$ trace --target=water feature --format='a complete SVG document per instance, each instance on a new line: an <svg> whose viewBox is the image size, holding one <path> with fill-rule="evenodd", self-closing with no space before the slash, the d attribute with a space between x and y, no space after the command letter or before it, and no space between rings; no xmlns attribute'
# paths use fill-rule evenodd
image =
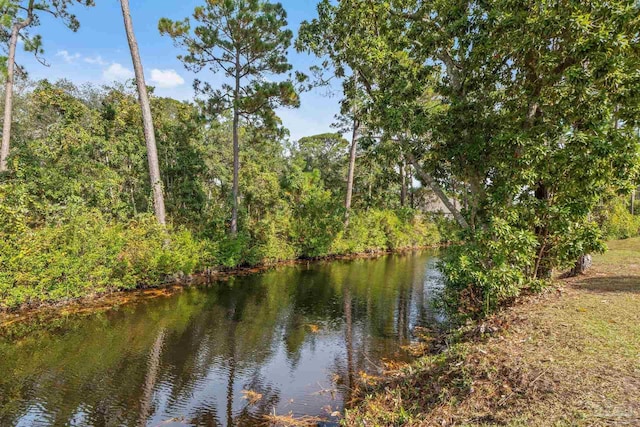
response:
<svg viewBox="0 0 640 427"><path fill-rule="evenodd" d="M105 426L128 425L191 425L208 426L231 425L260 425L265 414L321 416L336 422L335 412L343 409L355 377L362 372L376 372L382 359L403 359L408 357L402 348L413 340L412 331L416 326L427 326L439 320L430 303L441 282L433 251L390 256L370 260L336 261L286 267L188 289L166 298L147 299L89 316L70 316L20 338L0 339L0 426L78 425Z"/></svg>

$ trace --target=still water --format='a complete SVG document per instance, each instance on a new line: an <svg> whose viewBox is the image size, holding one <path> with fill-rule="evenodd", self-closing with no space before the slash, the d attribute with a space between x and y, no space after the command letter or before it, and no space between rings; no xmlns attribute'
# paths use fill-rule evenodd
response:
<svg viewBox="0 0 640 427"><path fill-rule="evenodd" d="M65 319L48 328L29 333L26 337L11 340L0 338L0 426L98 426L169 425L228 426L262 425L265 414L321 416L335 423L337 414L350 399L350 387L359 372L376 372L382 359L406 359L402 346L410 343L415 326L428 326L440 320L430 304L441 283L434 252L421 252L369 260L338 261L286 267L251 276L239 277L201 287L187 289L171 297L140 301L87 317Z"/></svg>

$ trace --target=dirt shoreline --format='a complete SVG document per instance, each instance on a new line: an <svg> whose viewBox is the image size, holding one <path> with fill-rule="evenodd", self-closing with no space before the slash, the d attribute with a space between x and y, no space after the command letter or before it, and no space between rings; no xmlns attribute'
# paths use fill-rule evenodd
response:
<svg viewBox="0 0 640 427"><path fill-rule="evenodd" d="M340 255L336 254L312 258L302 258L255 266L246 266L227 269L219 268L211 268L199 273L185 276L176 275L168 278L165 282L153 285L141 285L134 289L127 289L104 293L89 294L78 298L53 302L43 302L33 305L24 305L17 308L0 310L0 336L5 336L11 334L10 328L16 324L34 322L38 324L42 324L54 319L72 315L89 314L107 311L137 301L173 295L189 287L209 285L218 281L224 281L230 278L257 274L283 267L297 265L307 265L338 261L362 259L373 259L393 254L403 254L428 250L439 249L447 245L433 245L402 248L394 250L382 250Z"/></svg>

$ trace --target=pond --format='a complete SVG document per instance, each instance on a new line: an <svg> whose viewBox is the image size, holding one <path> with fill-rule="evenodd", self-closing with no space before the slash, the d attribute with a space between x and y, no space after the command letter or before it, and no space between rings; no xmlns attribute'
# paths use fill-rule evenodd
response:
<svg viewBox="0 0 640 427"><path fill-rule="evenodd" d="M376 373L383 359L402 360L408 357L402 347L413 342L412 330L417 326L429 326L441 320L430 304L441 283L436 253L426 251L378 258L314 263L284 267L249 276L231 278L199 287L192 287L166 298L147 299L88 316L63 318L47 328L38 329L21 338L0 338L0 426L73 426L165 425L229 426L262 425L265 414L323 417L329 425L338 421L336 417L350 399L351 384L363 372Z"/></svg>

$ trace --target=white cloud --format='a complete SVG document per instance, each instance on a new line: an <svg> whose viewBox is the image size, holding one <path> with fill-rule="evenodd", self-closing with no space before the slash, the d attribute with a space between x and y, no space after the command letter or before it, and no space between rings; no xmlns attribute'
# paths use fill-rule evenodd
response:
<svg viewBox="0 0 640 427"><path fill-rule="evenodd" d="M56 53L56 56L60 56L61 57L68 63L73 63L81 57L80 53L71 54L66 50L61 50Z"/></svg>
<svg viewBox="0 0 640 427"><path fill-rule="evenodd" d="M160 88L173 88L184 84L185 80L173 69L162 70L158 69L151 69L151 82Z"/></svg>
<svg viewBox="0 0 640 427"><path fill-rule="evenodd" d="M134 73L129 69L125 67L118 63L112 63L105 71L104 69L103 75L104 79L110 82L115 81L122 81L130 79L134 77Z"/></svg>
<svg viewBox="0 0 640 427"><path fill-rule="evenodd" d="M103 60L103 58L99 55L98 55L94 57L86 57L85 56L84 61L90 64L100 65L102 66L107 65L107 62Z"/></svg>

